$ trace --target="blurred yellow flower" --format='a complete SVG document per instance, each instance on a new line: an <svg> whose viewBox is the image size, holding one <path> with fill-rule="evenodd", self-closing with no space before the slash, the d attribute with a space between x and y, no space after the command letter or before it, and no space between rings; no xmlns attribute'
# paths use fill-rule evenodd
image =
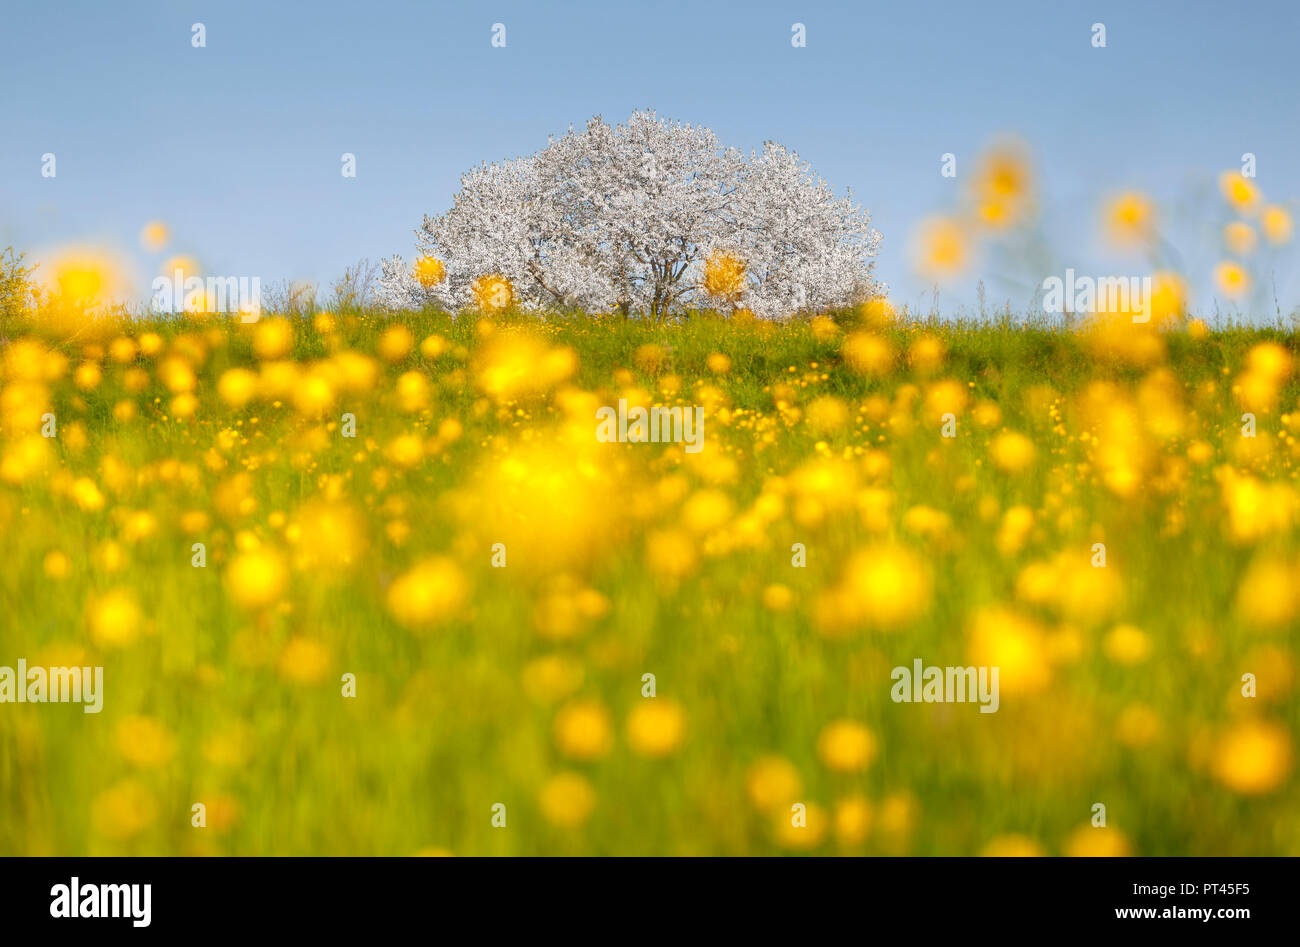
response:
<svg viewBox="0 0 1300 947"><path fill-rule="evenodd" d="M454 561L446 557L433 557L422 562L393 581L388 590L387 601L389 610L399 623L411 629L416 630L448 620L458 612L468 596L469 585L462 571Z"/></svg>
<svg viewBox="0 0 1300 947"><path fill-rule="evenodd" d="M1033 198L1033 173L1026 147L1019 141L1007 140L995 144L984 152L979 158L970 181L970 192L979 222L991 229L1000 230L1017 224L1024 219L1031 207Z"/></svg>
<svg viewBox="0 0 1300 947"><path fill-rule="evenodd" d="M445 279L446 271L444 264L437 258L425 256L417 260L414 266L414 274L416 279L425 290L432 289Z"/></svg>
<svg viewBox="0 0 1300 947"><path fill-rule="evenodd" d="M414 347L415 341L411 330L406 326L399 323L389 327L380 335L377 344L377 352L383 359L391 364L396 364L406 359Z"/></svg>
<svg viewBox="0 0 1300 947"><path fill-rule="evenodd" d="M225 575L225 583L227 591L233 601L242 608L251 611L264 609L279 602L287 581L288 573L283 557L270 548L260 547L240 553L230 562Z"/></svg>
<svg viewBox="0 0 1300 947"><path fill-rule="evenodd" d="M1064 854L1069 857L1129 857L1132 853L1128 839L1117 829L1109 827L1097 827L1087 824L1076 829L1066 840L1063 846Z"/></svg>
<svg viewBox="0 0 1300 947"><path fill-rule="evenodd" d="M1272 205L1264 209L1261 218L1261 223L1265 236L1269 242L1275 245L1285 244L1291 239L1293 228L1291 215L1283 207Z"/></svg>
<svg viewBox="0 0 1300 947"><path fill-rule="evenodd" d="M855 332L844 340L841 351L846 364L854 371L860 374L879 376L887 374L894 366L895 354L890 343L884 338L869 332Z"/></svg>
<svg viewBox="0 0 1300 947"><path fill-rule="evenodd" d="M704 272L703 285L706 292L710 295L728 301L734 301L744 289L746 269L746 263L736 256L722 251L715 251L706 258Z"/></svg>
<svg viewBox="0 0 1300 947"><path fill-rule="evenodd" d="M1155 234L1155 209L1150 199L1137 191L1128 191L1114 198L1106 205L1104 216L1106 233L1113 243L1122 247L1135 247L1147 245Z"/></svg>
<svg viewBox="0 0 1300 947"><path fill-rule="evenodd" d="M748 771L746 785L750 800L759 811L770 812L782 810L785 817L789 818L789 806L801 791L802 783L797 770L788 760L778 756L764 756L751 765Z"/></svg>
<svg viewBox="0 0 1300 947"><path fill-rule="evenodd" d="M784 811L778 811L774 818L774 840L781 847L793 850L806 850L816 848L825 838L829 829L830 817L822 807L814 803L798 803L803 807L799 810L793 810L793 804Z"/></svg>
<svg viewBox="0 0 1300 947"><path fill-rule="evenodd" d="M1049 685L1052 675L1046 639L1040 626L1034 621L1003 607L989 607L976 613L970 628L970 658L973 666L999 667L999 688L1004 695L1032 695L1042 691Z"/></svg>
<svg viewBox="0 0 1300 947"><path fill-rule="evenodd" d="M551 823L561 828L574 828L586 822L595 806L596 800L595 790L587 779L576 773L567 772L558 774L547 781L540 794L539 803L542 814Z"/></svg>
<svg viewBox="0 0 1300 947"><path fill-rule="evenodd" d="M522 673L523 690L531 699L540 703L552 703L570 696L581 686L585 676L582 665L576 661L563 655L556 654L534 659L525 666Z"/></svg>
<svg viewBox="0 0 1300 947"><path fill-rule="evenodd" d="M870 803L864 796L851 796L838 801L834 808L833 825L836 840L845 847L854 847L864 844L870 831L873 819L873 811Z"/></svg>
<svg viewBox="0 0 1300 947"><path fill-rule="evenodd" d="M995 837L985 847L980 854L985 857L1042 857L1046 854L1041 845L1029 837L1018 834L1008 834Z"/></svg>
<svg viewBox="0 0 1300 947"><path fill-rule="evenodd" d="M685 728L685 714L680 704L671 698L655 697L643 699L635 705L627 720L627 735L629 744L633 751L641 755L654 758L664 757L676 751L681 744Z"/></svg>
<svg viewBox="0 0 1300 947"><path fill-rule="evenodd" d="M1214 280L1218 289L1230 298L1235 299L1241 297L1249 291L1251 286L1251 278L1248 272L1240 265L1235 262L1226 260L1219 263L1214 270Z"/></svg>
<svg viewBox="0 0 1300 947"><path fill-rule="evenodd" d="M851 773L864 771L875 757L877 750L877 740L868 728L858 722L850 720L838 720L829 724L822 730L817 742L818 756L827 768L838 772Z"/></svg>
<svg viewBox="0 0 1300 947"><path fill-rule="evenodd" d="M1119 664L1132 665L1144 662L1152 653L1152 646L1149 636L1136 626L1129 624L1120 624L1111 629L1106 635L1102 643L1103 649L1108 658Z"/></svg>
<svg viewBox="0 0 1300 947"><path fill-rule="evenodd" d="M294 335L292 326L286 318L263 318L256 326L253 336L253 350L260 359L268 361L282 358L290 352Z"/></svg>
<svg viewBox="0 0 1300 947"><path fill-rule="evenodd" d="M281 675L290 681L299 684L312 684L320 682L328 672L331 662L329 650L321 643L309 638L298 636L289 640L284 647L279 658L278 667Z"/></svg>
<svg viewBox="0 0 1300 947"><path fill-rule="evenodd" d="M892 630L904 626L927 612L931 604L933 579L929 564L905 547L890 544L869 547L853 554L838 585L824 591L818 605L817 618L824 631L832 633L862 624L877 630Z"/></svg>
<svg viewBox="0 0 1300 947"><path fill-rule="evenodd" d="M731 370L731 359L726 355L720 352L713 352L707 357L706 364L710 372L719 375L725 375Z"/></svg>
<svg viewBox="0 0 1300 947"><path fill-rule="evenodd" d="M990 445L990 453L997 468L1007 473L1014 474L1022 473L1033 465L1036 453L1033 442L1026 436L1018 432L1009 431L998 435Z"/></svg>
<svg viewBox="0 0 1300 947"><path fill-rule="evenodd" d="M1257 244L1257 234L1253 227L1242 221L1234 221L1227 224L1223 229L1223 241L1229 252L1237 256L1247 256L1255 251Z"/></svg>
<svg viewBox="0 0 1300 947"><path fill-rule="evenodd" d="M137 639L141 622L141 612L132 593L124 589L115 589L91 600L87 614L89 628L92 639L99 646L109 648L128 646Z"/></svg>
<svg viewBox="0 0 1300 947"><path fill-rule="evenodd" d="M1227 201L1237 209L1244 212L1252 210L1258 202L1260 197L1258 189L1251 179L1247 178L1238 171L1230 171L1222 172L1219 178L1220 189Z"/></svg>
<svg viewBox="0 0 1300 947"><path fill-rule="evenodd" d="M110 840L123 841L133 838L153 823L157 815L157 805L154 795L141 783L132 779L126 779L99 793L91 804L91 821L97 834Z"/></svg>
<svg viewBox="0 0 1300 947"><path fill-rule="evenodd" d="M501 274L489 274L480 277L474 281L471 287L471 294L475 307L482 313L497 313L509 308L514 302L514 290L511 281Z"/></svg>
<svg viewBox="0 0 1300 947"><path fill-rule="evenodd" d="M584 699L573 701L563 706L557 713L554 726L556 744L562 754L575 760L590 761L607 756L613 746L613 732L608 712L599 701Z"/></svg>
<svg viewBox="0 0 1300 947"><path fill-rule="evenodd" d="M1293 757L1292 737L1286 728L1274 722L1249 719L1227 730L1219 739L1213 756L1212 767L1215 778L1230 790L1243 795L1260 795L1274 792L1284 784L1290 773Z"/></svg>
<svg viewBox="0 0 1300 947"><path fill-rule="evenodd" d="M175 753L176 741L164 726L153 718L137 715L132 715L121 719L116 730L117 744L119 751L128 762L141 767L153 767L165 765Z"/></svg>
<svg viewBox="0 0 1300 947"><path fill-rule="evenodd" d="M169 230L166 224L160 220L154 220L147 223L142 229L140 235L140 243L143 249L152 253L160 252L166 245L169 239Z"/></svg>
<svg viewBox="0 0 1300 947"><path fill-rule="evenodd" d="M228 370L222 374L218 381L218 395L229 406L237 409L243 407L251 401L256 394L258 385L258 379L256 374L248 369L234 368Z"/></svg>
<svg viewBox="0 0 1300 947"><path fill-rule="evenodd" d="M958 275L966 269L971 257L971 241L965 229L957 220L947 217L932 217L922 222L918 227L914 236L913 258L916 269L924 278L945 279Z"/></svg>

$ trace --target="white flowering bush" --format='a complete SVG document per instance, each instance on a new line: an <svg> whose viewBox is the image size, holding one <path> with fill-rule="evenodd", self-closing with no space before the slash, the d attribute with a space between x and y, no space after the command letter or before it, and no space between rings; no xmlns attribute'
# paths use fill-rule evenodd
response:
<svg viewBox="0 0 1300 947"><path fill-rule="evenodd" d="M475 305L475 282L488 273L509 279L515 304L529 309L566 308L645 315L655 320L693 305L750 310L760 317L779 319L801 312L850 305L885 292L872 274L880 237L850 193L841 198L794 153L771 141L748 158L734 148L724 148L710 129L661 119L653 112L635 112L625 124L611 127L598 116L531 156L475 168L465 174L450 211L425 220L415 236L419 262L411 267L399 256L383 261L378 295L387 305L404 308L435 302L453 310Z"/></svg>

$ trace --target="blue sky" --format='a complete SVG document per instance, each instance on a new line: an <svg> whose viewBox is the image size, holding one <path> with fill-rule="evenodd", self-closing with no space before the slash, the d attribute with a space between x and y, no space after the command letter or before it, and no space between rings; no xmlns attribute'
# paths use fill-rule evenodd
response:
<svg viewBox="0 0 1300 947"><path fill-rule="evenodd" d="M132 254L144 286L162 260L139 249L138 233L147 220L161 217L173 230L172 251L195 255L208 273L330 281L358 258L410 253L420 216L447 208L462 171L476 163L528 153L596 112L618 122L639 106L712 127L725 142L748 151L773 138L800 152L838 191L851 186L885 237L877 268L899 302L918 302L926 288L907 266L908 234L919 219L954 205L962 177L981 148L1002 133L1019 134L1034 150L1053 260L1097 273L1145 273L1140 260L1108 256L1094 232L1097 200L1112 190L1135 187L1158 198L1170 240L1191 270L1208 271L1222 214L1213 179L1249 151L1258 157L1258 184L1270 201L1300 199L1300 3L1266 0L1250 5L1201 2L811 2L438 2L296 3L7 0L0 40L0 242L35 251L71 242L111 244ZM991 303L1027 303L1027 276L991 259L942 292L941 309L973 301L975 280L985 278ZM1300 303L1294 246L1273 264L1283 312ZM959 179L941 178L940 155L957 154ZM40 178L41 154L57 154L58 178ZM1105 22L1108 48L1092 49L1090 26ZM192 23L205 23L207 47L195 50L190 40ZM339 175L343 152L357 155L357 178ZM507 25L507 48L490 47L494 22ZM789 43L794 22L806 24L807 48Z"/></svg>

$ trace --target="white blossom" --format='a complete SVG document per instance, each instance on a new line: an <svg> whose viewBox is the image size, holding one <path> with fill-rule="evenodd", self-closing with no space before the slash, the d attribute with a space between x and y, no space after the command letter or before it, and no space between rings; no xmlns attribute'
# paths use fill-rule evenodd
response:
<svg viewBox="0 0 1300 947"><path fill-rule="evenodd" d="M750 158L722 145L710 129L659 119L654 112L635 112L626 124L612 127L596 117L529 157L475 168L464 175L451 209L439 217L426 217L415 239L419 253L442 260L447 277L434 288L421 287L400 256L384 262L379 295L389 306L410 307L433 301L454 310L470 305L470 284L484 274L499 273L511 279L519 306L532 309L575 307L597 312L616 310L658 318L690 306L717 305L701 288L704 262L714 250L736 255L746 263L746 286L731 305L746 307L765 318L785 318L794 313L848 305L885 290L871 275L880 237L851 195L840 198L796 154L771 141Z"/></svg>

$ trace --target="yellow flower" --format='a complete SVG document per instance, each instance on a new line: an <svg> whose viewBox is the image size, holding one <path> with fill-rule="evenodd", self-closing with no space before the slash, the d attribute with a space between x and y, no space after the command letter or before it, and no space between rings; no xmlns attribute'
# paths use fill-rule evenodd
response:
<svg viewBox="0 0 1300 947"><path fill-rule="evenodd" d="M94 481L86 477L80 477L73 482L71 490L72 498L83 511L94 512L104 508L106 500Z"/></svg>
<svg viewBox="0 0 1300 947"><path fill-rule="evenodd" d="M710 372L719 375L725 375L731 370L731 359L725 354L718 352L712 352L705 361Z"/></svg>
<svg viewBox="0 0 1300 947"><path fill-rule="evenodd" d="M941 339L932 333L924 333L917 336L908 349L908 361L913 371L919 375L928 376L938 371L942 366L947 356L946 347Z"/></svg>
<svg viewBox="0 0 1300 947"><path fill-rule="evenodd" d="M109 592L91 602L88 611L88 623L92 639L100 647L124 647L133 643L138 635L141 613L132 594L123 588Z"/></svg>
<svg viewBox="0 0 1300 947"><path fill-rule="evenodd" d="M680 530L661 530L651 532L646 539L646 560L651 570L659 577L669 580L681 579L690 574L696 568L697 556L695 541L688 534Z"/></svg>
<svg viewBox="0 0 1300 947"><path fill-rule="evenodd" d="M251 729L245 724L237 722L227 729L215 734L206 740L202 749L203 758L215 766L232 768L243 766L252 755L254 738Z"/></svg>
<svg viewBox="0 0 1300 947"><path fill-rule="evenodd" d="M1260 195L1258 189L1251 179L1246 178L1238 171L1229 170L1222 173L1219 179L1220 188L1226 200L1240 211L1249 211L1258 203Z"/></svg>
<svg viewBox="0 0 1300 947"><path fill-rule="evenodd" d="M1284 784L1291 769L1293 754L1291 738L1287 730L1277 723L1258 720L1247 720L1222 735L1217 744L1212 763L1212 770L1216 779L1229 789L1243 795L1260 795L1274 792Z"/></svg>
<svg viewBox="0 0 1300 947"><path fill-rule="evenodd" d="M1135 749L1139 749L1149 745L1159 736L1161 728L1161 719L1154 709L1144 704L1131 704L1122 710L1117 720L1116 729L1116 737L1122 745Z"/></svg>
<svg viewBox="0 0 1300 947"><path fill-rule="evenodd" d="M291 324L285 318L270 318L260 321L254 331L253 348L256 355L263 360L275 360L287 355L292 347L294 334Z"/></svg>
<svg viewBox="0 0 1300 947"><path fill-rule="evenodd" d="M1239 298L1248 292L1251 286L1251 278L1245 269L1235 262L1226 260L1219 263L1214 269L1214 280L1220 291L1231 298Z"/></svg>
<svg viewBox="0 0 1300 947"><path fill-rule="evenodd" d="M68 556L60 550L52 550L43 558L43 571L48 578L57 580L65 578L69 573L71 566Z"/></svg>
<svg viewBox="0 0 1300 947"><path fill-rule="evenodd" d="M713 251L706 260L705 265L703 284L706 292L710 295L729 301L736 299L744 289L746 266L744 261L735 256L722 251Z"/></svg>
<svg viewBox="0 0 1300 947"><path fill-rule="evenodd" d="M444 264L437 258L425 256L415 262L414 271L415 278L425 290L431 289L439 284L445 279L446 271Z"/></svg>
<svg viewBox="0 0 1300 947"><path fill-rule="evenodd" d="M260 547L242 552L235 557L228 567L225 576L226 588L232 600L243 609L253 611L264 609L278 602L286 584L288 576L286 565L282 556L270 548Z"/></svg>
<svg viewBox="0 0 1300 947"><path fill-rule="evenodd" d="M1026 215L1032 203L1033 177L1027 154L1023 145L1015 141L1006 141L996 145L980 156L971 179L971 195L979 221L993 230L1001 230L1016 224Z"/></svg>
<svg viewBox="0 0 1300 947"><path fill-rule="evenodd" d="M949 414L959 417L965 410L968 403L968 386L955 379L942 379L927 386L924 399L923 414L928 422L937 425L945 421L944 415Z"/></svg>
<svg viewBox="0 0 1300 947"><path fill-rule="evenodd" d="M1078 827L1067 839L1063 847L1064 854L1069 857L1127 857L1131 855L1131 847L1126 837L1117 829L1106 827L1096 827L1089 824Z"/></svg>
<svg viewBox="0 0 1300 947"><path fill-rule="evenodd" d="M836 804L834 812L834 833L838 842L843 846L850 847L861 845L866 839L870 831L873 815L871 804L864 796L852 796L841 800Z"/></svg>
<svg viewBox="0 0 1300 947"><path fill-rule="evenodd" d="M832 632L864 624L873 629L890 630L904 626L927 612L931 604L933 580L929 565L905 547L894 545L880 545L867 548L852 555L839 584L823 593L818 605L818 619L824 631Z"/></svg>
<svg viewBox="0 0 1300 947"><path fill-rule="evenodd" d="M613 742L612 728L608 713L602 704L593 700L574 700L561 708L555 719L554 732L557 745L562 754L576 760L589 761L604 757L610 752Z"/></svg>
<svg viewBox="0 0 1300 947"><path fill-rule="evenodd" d="M471 294L476 308L482 313L495 313L509 308L514 302L514 293L513 286L509 279L500 274L489 274L480 277L474 281L471 287Z"/></svg>
<svg viewBox="0 0 1300 947"><path fill-rule="evenodd" d="M157 803L151 792L142 784L135 780L128 779L115 784L95 797L91 807L92 823L97 834L110 840L125 841L137 835L151 824L156 817Z"/></svg>
<svg viewBox="0 0 1300 947"><path fill-rule="evenodd" d="M1142 630L1131 624L1120 624L1111 629L1103 640L1102 646L1107 657L1118 664L1131 665L1142 663L1150 656L1152 649L1150 638Z"/></svg>
<svg viewBox="0 0 1300 947"><path fill-rule="evenodd" d="M789 587L781 584L772 584L765 587L762 594L762 603L767 610L776 613L787 611L794 604L794 594Z"/></svg>
<svg viewBox="0 0 1300 947"><path fill-rule="evenodd" d="M522 677L524 691L531 699L540 703L551 703L568 697L580 687L584 678L584 671L581 664L565 656L556 654L535 659L525 666Z"/></svg>
<svg viewBox="0 0 1300 947"><path fill-rule="evenodd" d="M140 235L140 243L143 249L152 253L161 251L169 240L169 230L166 224L160 220L152 220L142 228Z"/></svg>
<svg viewBox="0 0 1300 947"><path fill-rule="evenodd" d="M809 322L809 328L814 339L820 342L830 341L838 335L840 329L831 317L824 315L816 315Z"/></svg>
<svg viewBox="0 0 1300 947"><path fill-rule="evenodd" d="M1005 695L1034 694L1046 689L1052 675L1045 636L1037 623L1005 608L993 607L977 612L970 631L970 656L974 666L999 667L999 688Z"/></svg>
<svg viewBox="0 0 1300 947"><path fill-rule="evenodd" d="M404 469L410 469L419 464L423 457L423 441L415 434L404 434L394 439L385 450L385 454L394 465Z"/></svg>
<svg viewBox="0 0 1300 947"><path fill-rule="evenodd" d="M553 824L562 828L574 828L585 822L594 808L596 800L595 792L589 781L579 774L568 772L553 776L545 785L540 794L539 803L543 816Z"/></svg>
<svg viewBox="0 0 1300 947"><path fill-rule="evenodd" d="M795 810L792 805L776 813L774 819L774 834L776 843L782 847L793 850L807 850L817 847L826 836L830 820L828 815L822 807L812 803L802 804L802 810Z"/></svg>
<svg viewBox="0 0 1300 947"><path fill-rule="evenodd" d="M857 722L845 719L832 722L822 730L817 743L817 750L819 757L827 768L838 772L851 773L864 771L875 757L877 750L877 740L868 728Z"/></svg>
<svg viewBox="0 0 1300 947"><path fill-rule="evenodd" d="M423 357L429 360L435 360L441 357L450 348L450 344L445 337L437 334L431 334L424 339L421 343L420 350Z"/></svg>
<svg viewBox="0 0 1300 947"><path fill-rule="evenodd" d="M814 433L823 435L832 434L848 426L850 419L850 408L841 398L827 395L816 398L807 405L805 420L809 427Z"/></svg>
<svg viewBox="0 0 1300 947"><path fill-rule="evenodd" d="M430 392L428 377L423 373L416 371L408 371L398 377L395 387L395 394L401 410L408 413L415 413L423 410L428 407Z"/></svg>
<svg viewBox="0 0 1300 947"><path fill-rule="evenodd" d="M961 273L969 263L971 251L969 237L964 227L956 220L946 217L932 217L922 222L918 227L914 237L914 263L918 271L927 278L940 279L951 277Z"/></svg>
<svg viewBox="0 0 1300 947"><path fill-rule="evenodd" d="M1258 374L1271 382L1278 383L1285 381L1292 371L1292 356L1287 348L1275 342L1263 342L1255 345L1248 351L1246 363L1247 371Z"/></svg>
<svg viewBox="0 0 1300 947"><path fill-rule="evenodd" d="M474 365L476 387L501 404L540 396L556 385L570 378L577 370L576 353L569 347L548 347L544 341L529 334L511 332L489 341L476 355Z"/></svg>
<svg viewBox="0 0 1300 947"><path fill-rule="evenodd" d="M996 437L990 446L990 452L997 468L1009 474L1018 474L1023 472L1033 464L1036 451L1032 440L1019 432L1004 432Z"/></svg>
<svg viewBox="0 0 1300 947"><path fill-rule="evenodd" d="M1153 274L1151 291L1148 299L1143 300L1142 312L1153 325L1160 326L1181 320L1186 313L1187 301L1187 290L1185 282L1178 274L1162 270Z"/></svg>
<svg viewBox="0 0 1300 947"><path fill-rule="evenodd" d="M674 752L681 744L685 727L685 714L680 704L669 698L654 697L644 699L636 705L630 714L627 723L628 742L634 752L644 756L656 758L667 756Z"/></svg>
<svg viewBox="0 0 1300 947"><path fill-rule="evenodd" d="M94 362L83 362L74 372L73 380L75 385L82 390L89 391L95 389L103 379L103 372L100 366Z"/></svg>
<svg viewBox="0 0 1300 947"><path fill-rule="evenodd" d="M116 732L118 749L127 761L141 767L152 767L165 765L175 753L176 741L161 723L149 717L133 715L120 720Z"/></svg>
<svg viewBox="0 0 1300 947"><path fill-rule="evenodd" d="M328 649L320 643L309 638L299 636L289 640L281 653L278 664L281 675L292 682L300 684L314 684L323 679L330 667L330 654Z"/></svg>
<svg viewBox="0 0 1300 947"><path fill-rule="evenodd" d="M1262 214L1261 222L1264 233L1269 242L1276 245L1285 244L1290 240L1293 228L1292 219L1290 215L1284 208L1274 205L1265 208Z"/></svg>
<svg viewBox="0 0 1300 947"><path fill-rule="evenodd" d="M219 397L228 405L237 409L243 407L255 396L258 386L258 377L254 372L243 368L234 368L224 372L219 379L217 389Z"/></svg>
<svg viewBox="0 0 1300 947"><path fill-rule="evenodd" d="M1295 573L1291 563L1277 555L1260 555L1251 562L1239 583L1235 603L1235 611L1240 618L1249 624L1265 628L1283 627L1295 617L1300 600L1294 589Z"/></svg>
<svg viewBox="0 0 1300 947"><path fill-rule="evenodd" d="M458 565L451 559L444 557L433 557L416 566L392 582L388 590L387 601L389 610L399 623L411 629L418 629L445 621L458 612L468 595L468 583Z"/></svg>
<svg viewBox="0 0 1300 947"><path fill-rule="evenodd" d="M859 305L858 314L864 325L877 330L885 328L895 322L897 317L893 304L885 297L874 297Z"/></svg>
<svg viewBox="0 0 1300 947"><path fill-rule="evenodd" d="M766 812L785 810L788 819L788 808L800 791L802 784L797 769L787 760L777 756L764 756L751 765L747 777L747 790L750 800L757 809Z"/></svg>
<svg viewBox="0 0 1300 947"><path fill-rule="evenodd" d="M845 363L854 371L862 375L881 376L887 374L894 365L895 355L892 345L883 337L866 331L852 333L844 340L841 350Z"/></svg>
<svg viewBox="0 0 1300 947"><path fill-rule="evenodd" d="M1135 191L1129 191L1118 196L1107 205L1105 212L1106 229L1111 241L1117 245L1127 247L1146 245L1154 235L1155 223L1155 211L1152 202L1144 195Z"/></svg>
<svg viewBox="0 0 1300 947"><path fill-rule="evenodd" d="M395 324L384 331L380 336L377 343L377 352L383 359L391 364L396 364L407 358L414 346L414 337L410 329L402 324Z"/></svg>
<svg viewBox="0 0 1300 947"><path fill-rule="evenodd" d="M1255 230L1248 224L1242 221L1235 221L1225 225L1223 232L1223 241L1229 252L1237 256L1247 256L1254 252L1257 245L1257 235Z"/></svg>
<svg viewBox="0 0 1300 947"><path fill-rule="evenodd" d="M325 414L334 404L335 394L330 380L321 370L313 370L300 377L293 389L292 397L295 408L305 417L318 418Z"/></svg>
<svg viewBox="0 0 1300 947"><path fill-rule="evenodd" d="M1043 857L1045 853L1040 845L1032 839L1026 836L1018 834L1009 834L996 837L989 842L980 854L985 857Z"/></svg>

